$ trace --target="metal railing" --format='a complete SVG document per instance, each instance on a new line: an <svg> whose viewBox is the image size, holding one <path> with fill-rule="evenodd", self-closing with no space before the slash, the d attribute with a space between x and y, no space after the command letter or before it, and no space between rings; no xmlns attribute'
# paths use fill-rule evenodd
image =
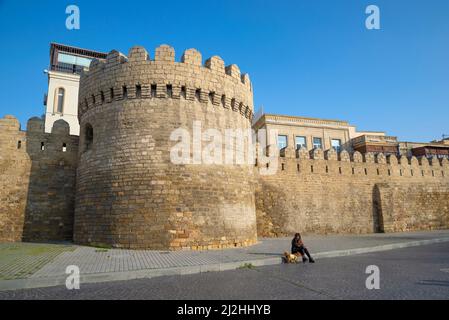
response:
<svg viewBox="0 0 449 320"><path fill-rule="evenodd" d="M51 65L51 69L52 71L56 71L75 74L80 74L85 67L72 64L63 63L59 63L55 65Z"/></svg>

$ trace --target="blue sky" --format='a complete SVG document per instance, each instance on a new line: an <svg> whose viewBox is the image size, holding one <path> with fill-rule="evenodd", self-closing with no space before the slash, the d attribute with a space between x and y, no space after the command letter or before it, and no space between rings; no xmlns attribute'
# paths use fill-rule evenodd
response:
<svg viewBox="0 0 449 320"><path fill-rule="evenodd" d="M1 75L0 80L0 117L11 113L20 119L23 129L28 118L44 113L42 102L48 81L42 70L48 67L50 41L103 51L118 50L126 54L132 45L144 45L153 57L154 48L164 43L174 46L178 60L186 48L197 48L205 59L213 55L219 55L229 64L236 63L243 72L249 73L254 86L256 108L263 105L265 112L346 120L357 126L359 130L380 130L408 141L428 141L439 138L444 133L449 134L449 0L418 1L394 0L324 0L268 1L262 0L192 1L112 1L107 6L105 1L30 1L0 0ZM65 7L70 4L77 4L81 12L81 29L69 31L65 27ZM365 25L365 8L371 4L377 5L381 12L381 30L366 30Z"/></svg>

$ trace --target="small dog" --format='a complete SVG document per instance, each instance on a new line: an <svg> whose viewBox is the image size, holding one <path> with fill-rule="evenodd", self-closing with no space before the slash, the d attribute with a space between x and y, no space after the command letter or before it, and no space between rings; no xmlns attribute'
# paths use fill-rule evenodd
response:
<svg viewBox="0 0 449 320"><path fill-rule="evenodd" d="M284 263L298 263L299 261L298 256L294 254L291 254L287 252L284 252L284 254L283 259Z"/></svg>

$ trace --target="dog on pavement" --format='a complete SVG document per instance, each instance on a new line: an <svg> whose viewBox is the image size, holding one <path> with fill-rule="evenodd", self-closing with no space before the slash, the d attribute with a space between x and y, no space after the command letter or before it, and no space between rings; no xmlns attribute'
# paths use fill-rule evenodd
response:
<svg viewBox="0 0 449 320"><path fill-rule="evenodd" d="M287 252L284 252L284 254L283 259L284 263L298 263L299 261L298 256L294 254L291 254Z"/></svg>

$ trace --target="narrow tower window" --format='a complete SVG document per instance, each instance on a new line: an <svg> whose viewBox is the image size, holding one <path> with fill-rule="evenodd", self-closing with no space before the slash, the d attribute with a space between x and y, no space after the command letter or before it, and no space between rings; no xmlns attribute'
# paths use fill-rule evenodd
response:
<svg viewBox="0 0 449 320"><path fill-rule="evenodd" d="M195 93L195 97L197 101L200 101L201 91L201 89L196 89Z"/></svg>
<svg viewBox="0 0 449 320"><path fill-rule="evenodd" d="M181 97L185 99L186 97L186 86L182 86L181 89Z"/></svg>
<svg viewBox="0 0 449 320"><path fill-rule="evenodd" d="M141 85L136 85L136 98L141 98L142 94L142 89Z"/></svg>
<svg viewBox="0 0 449 320"><path fill-rule="evenodd" d="M167 93L167 97L172 98L173 94L173 92L172 85L167 85L166 88Z"/></svg>
<svg viewBox="0 0 449 320"><path fill-rule="evenodd" d="M209 100L212 104L214 101L214 97L215 93L213 92L209 92L208 98L209 96Z"/></svg>
<svg viewBox="0 0 449 320"><path fill-rule="evenodd" d="M93 143L93 128L90 124L86 124L85 129L85 150L89 150L91 147Z"/></svg>
<svg viewBox="0 0 449 320"><path fill-rule="evenodd" d="M56 88L55 100L54 104L55 110L57 113L63 113L64 104L65 90L64 88L58 88L57 90Z"/></svg>
<svg viewBox="0 0 449 320"><path fill-rule="evenodd" d="M66 152L67 150L67 148L66 143L63 143L62 146L62 152Z"/></svg>
<svg viewBox="0 0 449 320"><path fill-rule="evenodd" d="M151 87L151 95L152 97L156 97L157 90L157 86L156 84L152 84Z"/></svg>

